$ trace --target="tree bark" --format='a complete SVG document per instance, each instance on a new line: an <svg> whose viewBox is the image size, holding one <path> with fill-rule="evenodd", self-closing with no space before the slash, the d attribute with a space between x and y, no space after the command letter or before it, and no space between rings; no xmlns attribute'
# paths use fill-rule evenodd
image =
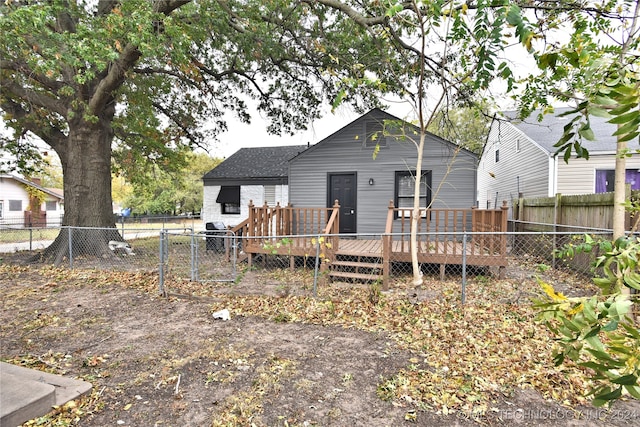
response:
<svg viewBox="0 0 640 427"><path fill-rule="evenodd" d="M112 210L111 181L111 146L113 135L110 118L103 118L94 123L83 120L70 121L69 133L65 143L56 148L62 164L64 183L64 208L63 227L53 243L41 254L33 259L37 261L50 262L59 265L71 256L84 255L104 256L112 254L107 244L111 240L123 240L116 228Z"/></svg>

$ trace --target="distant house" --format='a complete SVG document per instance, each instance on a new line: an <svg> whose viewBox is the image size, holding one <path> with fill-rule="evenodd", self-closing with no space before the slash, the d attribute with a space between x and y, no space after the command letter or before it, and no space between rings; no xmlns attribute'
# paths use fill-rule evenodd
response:
<svg viewBox="0 0 640 427"><path fill-rule="evenodd" d="M0 224L4 225L19 226L55 226L60 225L64 210L63 198L62 190L46 188L40 185L40 180L36 179L28 180L14 175L4 174L0 176ZM44 196L44 200L41 206L34 208L31 203L28 187L40 191Z"/></svg>
<svg viewBox="0 0 640 427"><path fill-rule="evenodd" d="M257 205L267 204L273 207L277 202L284 206L288 203L288 160L307 148L306 144L295 146L281 146L250 148L242 148L204 175L203 180L204 186L202 218L203 222L222 223L226 226L234 226L248 217L248 206L250 201Z"/></svg>
<svg viewBox="0 0 640 427"><path fill-rule="evenodd" d="M515 112L504 113L506 118L493 120L487 141L478 166L478 207L483 208L493 208L501 205L503 200L512 201L520 196L526 198L551 197L557 194L570 195L599 193L613 191L616 146L615 125L607 123L605 118L590 116L590 123L595 135L595 141L583 141L583 145L589 150L589 160L572 157L567 164L563 161L563 153L557 154L555 145L562 136L564 127L572 117L558 117L568 108L557 108L554 114L546 114L539 123L536 118L540 112L534 112L527 120L514 120ZM633 189L640 189L640 155L634 154L626 160L626 179ZM638 148L638 138L628 143L630 149L634 151Z"/></svg>
<svg viewBox="0 0 640 427"><path fill-rule="evenodd" d="M393 202L395 207L412 207L416 172L417 149L414 142L419 136L415 127L379 109L374 109L344 127L291 159L289 163L289 201L295 207L331 207L337 199L341 207L339 223L341 233L381 233L385 231L389 202ZM469 209L475 205L477 155L435 135L428 132L426 136L421 177L421 207ZM376 145L380 150L374 159Z"/></svg>

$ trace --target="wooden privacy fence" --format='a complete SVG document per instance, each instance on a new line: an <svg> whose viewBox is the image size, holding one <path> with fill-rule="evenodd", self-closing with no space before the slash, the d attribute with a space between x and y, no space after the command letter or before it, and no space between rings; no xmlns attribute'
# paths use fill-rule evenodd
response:
<svg viewBox="0 0 640 427"><path fill-rule="evenodd" d="M516 222L516 231L570 231L571 227L577 227L601 229L613 229L613 192L607 193L580 195L564 195L559 194L554 197L525 199L521 198L513 201L513 218ZM637 220L627 211L625 221L625 230L631 230ZM626 200L636 201L640 199L640 191L631 191L627 185L627 193Z"/></svg>

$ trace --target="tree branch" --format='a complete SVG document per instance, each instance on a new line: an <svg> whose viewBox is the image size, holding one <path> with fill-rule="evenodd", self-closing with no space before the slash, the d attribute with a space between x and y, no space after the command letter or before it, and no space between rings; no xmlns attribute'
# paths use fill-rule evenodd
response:
<svg viewBox="0 0 640 427"><path fill-rule="evenodd" d="M91 98L88 103L89 111L93 114L101 110L103 106L112 99L114 90L115 91L124 83L126 71L131 70L142 55L137 46L129 43L123 50L120 56L116 61L112 62L104 78L99 81ZM154 10L167 16L180 7L191 2L193 0L158 0L153 3ZM115 2L106 1L100 3L98 9L100 13L107 13L113 9L117 3ZM159 23L153 25L159 27Z"/></svg>
<svg viewBox="0 0 640 427"><path fill-rule="evenodd" d="M58 152L59 148L63 147L66 136L60 129L50 124L44 125L42 121L35 117L34 113L26 110L20 105L7 98L0 106L4 111L12 116L12 119L20 121L21 126L26 130L33 133Z"/></svg>
<svg viewBox="0 0 640 427"><path fill-rule="evenodd" d="M152 105L161 112L175 124L178 126L190 141L197 143L199 139L190 131L189 127L185 126L172 112L170 109L166 108L158 102L152 102Z"/></svg>
<svg viewBox="0 0 640 427"><path fill-rule="evenodd" d="M122 85L125 79L125 75L126 71L130 70L141 56L140 52L135 45L129 44L123 50L119 58L111 64L105 77L98 83L92 96L88 103L89 111L94 114L101 110L104 105L112 99L114 91Z"/></svg>
<svg viewBox="0 0 640 427"><path fill-rule="evenodd" d="M169 15L175 10L193 1L191 0L155 0L154 3L154 11L165 15Z"/></svg>
<svg viewBox="0 0 640 427"><path fill-rule="evenodd" d="M7 98L21 98L28 102L37 106L56 113L63 117L66 117L67 110L63 103L56 100L50 97L23 87L15 83L14 81L6 79L3 83L1 90L3 94L5 93L10 96Z"/></svg>
<svg viewBox="0 0 640 427"><path fill-rule="evenodd" d="M34 71L23 62L12 61L8 60L0 60L0 70L10 70L21 74L27 78L36 81L48 89L56 91L65 86L65 83L50 79L41 74Z"/></svg>

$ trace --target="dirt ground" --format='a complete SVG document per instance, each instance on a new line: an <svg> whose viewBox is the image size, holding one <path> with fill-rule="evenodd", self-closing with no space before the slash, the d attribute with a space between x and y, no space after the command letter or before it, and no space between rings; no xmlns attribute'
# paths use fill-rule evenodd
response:
<svg viewBox="0 0 640 427"><path fill-rule="evenodd" d="M364 426L435 425L442 426L511 425L582 426L639 425L640 407L636 402L618 402L612 411L587 407L571 408L544 398L532 389L515 389L512 394L495 397L485 415L475 416L459 411L447 415L427 407L417 407L409 400L382 400L379 395L380 382L410 365L417 354L401 348L384 331L368 332L350 327L306 323L235 314L234 306L229 306L231 320L215 319L212 313L222 300L229 305L229 295L267 295L286 298L291 290L273 279L266 280L257 272L248 272L236 283L212 287L210 296L158 296L154 274L111 276L106 280L92 272L68 274L55 269L43 270L27 267L0 269L0 295L3 307L0 316L1 360L85 379L94 385L92 394L29 425L63 425L67 422L83 426L196 426L222 425L289 426Z"/></svg>

